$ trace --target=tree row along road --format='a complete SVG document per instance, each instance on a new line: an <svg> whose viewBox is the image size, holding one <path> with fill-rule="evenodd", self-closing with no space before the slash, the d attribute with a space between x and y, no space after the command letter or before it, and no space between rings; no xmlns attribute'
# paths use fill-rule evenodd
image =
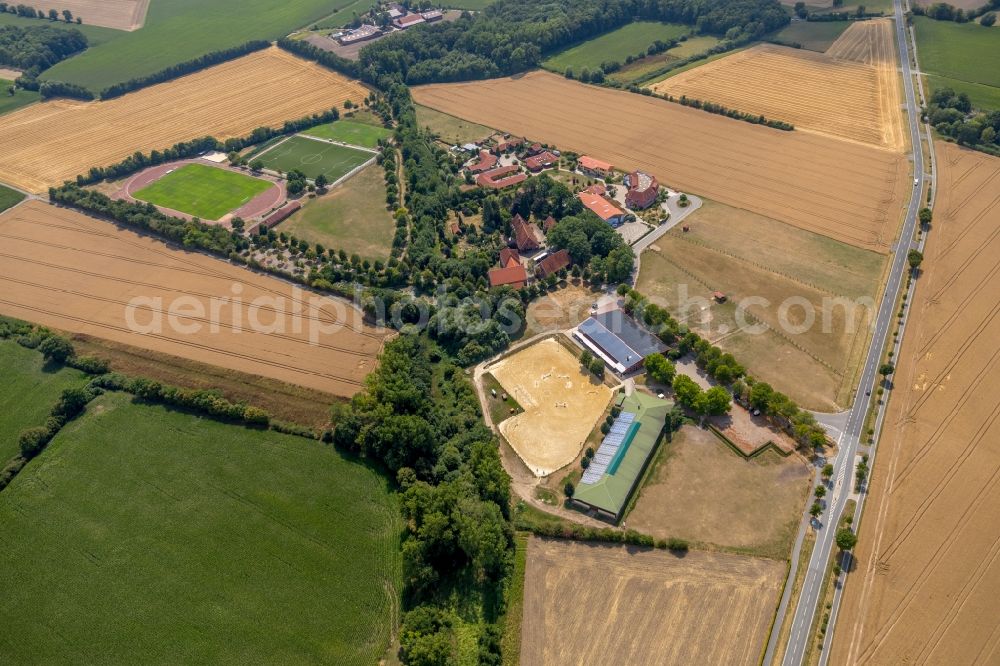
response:
<svg viewBox="0 0 1000 666"><path fill-rule="evenodd" d="M919 132L919 109L915 100L909 45L901 0L894 0L895 28L903 79L915 181L898 243L895 249L883 299L879 307L873 335L854 400L849 412L848 420L839 440L840 451L834 463L834 488L827 506L819 518L821 524L794 614L788 644L783 662L787 666L803 664L811 637L811 629L818 605L828 562L835 547L835 533L850 493L849 485L854 479L853 469L870 399L868 393L874 390L880 362L890 328L894 325L897 298L908 267L907 254L914 234L924 183L924 161ZM780 612L767 650L773 654L773 638L780 633L782 616Z"/></svg>

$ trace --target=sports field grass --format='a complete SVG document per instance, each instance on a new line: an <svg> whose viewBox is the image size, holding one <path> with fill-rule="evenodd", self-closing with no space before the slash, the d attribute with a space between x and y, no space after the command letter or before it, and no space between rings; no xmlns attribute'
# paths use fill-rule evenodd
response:
<svg viewBox="0 0 1000 666"><path fill-rule="evenodd" d="M384 260L388 258L395 230L395 224L392 216L386 207L386 193L382 169L376 165L371 165L329 193L310 202L279 226L278 230L293 234L298 238L315 243L373 260Z"/></svg>
<svg viewBox="0 0 1000 666"><path fill-rule="evenodd" d="M157 72L171 65L196 58L207 53L235 46L252 39L277 39L298 28L319 20L350 0L297 0L293 2L275 2L271 0L214 0L210 4L200 0L152 0L143 29L128 33L113 31L117 36L47 70L41 78L76 83L97 92L112 84Z"/></svg>
<svg viewBox="0 0 1000 666"><path fill-rule="evenodd" d="M585 67L591 69L598 68L604 62L616 61L623 64L628 55L636 55L642 52L656 40L666 41L690 32L691 28L683 25L644 21L629 24L603 35L556 53L543 61L543 67L561 73L571 66L577 74Z"/></svg>
<svg viewBox="0 0 1000 666"><path fill-rule="evenodd" d="M377 148L379 140L384 139L392 135L392 130L359 121L345 119L317 126L303 132L303 134L369 148Z"/></svg>
<svg viewBox="0 0 1000 666"><path fill-rule="evenodd" d="M132 195L137 199L175 210L207 220L217 220L240 207L274 185L270 182L231 171L200 164L188 164L165 175Z"/></svg>
<svg viewBox="0 0 1000 666"><path fill-rule="evenodd" d="M24 199L24 195L17 191L4 186L0 184L0 212L5 210L18 203Z"/></svg>
<svg viewBox="0 0 1000 666"><path fill-rule="evenodd" d="M477 142L487 138L495 131L491 128L458 118L421 105L415 105L417 121L422 128L426 128L440 137L442 141L458 145L469 142Z"/></svg>
<svg viewBox="0 0 1000 666"><path fill-rule="evenodd" d="M798 21L790 24L770 35L769 38L784 44L798 43L805 49L824 53L836 39L850 26L851 22L847 21Z"/></svg>
<svg viewBox="0 0 1000 666"><path fill-rule="evenodd" d="M0 79L0 115L35 102L40 100L40 95L38 92L21 89L17 90L14 95L9 95L8 90L13 82L4 79Z"/></svg>
<svg viewBox="0 0 1000 666"><path fill-rule="evenodd" d="M292 136L287 140L259 155L255 158L262 161L266 168L286 173L294 169L301 171L310 179L314 179L322 173L332 183L358 166L375 157L373 153L326 142L301 136Z"/></svg>
<svg viewBox="0 0 1000 666"><path fill-rule="evenodd" d="M958 91L968 93L975 107L988 110L1000 108L1000 28L987 28L975 23L960 24L947 21L938 21L922 17L914 17L914 21L921 71L927 74L931 88L951 87Z"/></svg>
<svg viewBox="0 0 1000 666"><path fill-rule="evenodd" d="M18 440L21 431L27 428L43 425L50 412L64 389L84 385L88 380L85 374L76 370L45 363L42 355L35 350L25 348L11 340L0 340L0 376L4 377L0 385L0 468L8 460L19 453Z"/></svg>
<svg viewBox="0 0 1000 666"><path fill-rule="evenodd" d="M395 621L400 577L398 506L383 476L364 465L344 459L331 447L293 436L233 426L160 407L135 404L125 394L107 394L89 405L86 414L63 429L40 457L29 464L0 496L0 583L4 592L0 601L0 649L9 663L110 663L373 664L383 656Z"/></svg>

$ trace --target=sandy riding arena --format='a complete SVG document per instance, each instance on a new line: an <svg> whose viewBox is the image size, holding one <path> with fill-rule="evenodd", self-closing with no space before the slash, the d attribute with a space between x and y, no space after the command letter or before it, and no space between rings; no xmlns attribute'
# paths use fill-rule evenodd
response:
<svg viewBox="0 0 1000 666"><path fill-rule="evenodd" d="M801 131L783 132L636 94L581 84L547 72L534 72L516 77L469 83L431 85L414 88L414 97L419 103L455 116L610 161L621 168L641 168L656 174L664 185L692 192L860 247L887 252L901 219L904 196L911 183L905 158L900 154L857 143Z"/></svg>
<svg viewBox="0 0 1000 666"><path fill-rule="evenodd" d="M245 135L260 126L278 126L286 120L342 106L346 99L359 103L368 92L360 84L313 63L297 58L274 47L162 84L157 85L105 102L82 103L64 100L36 104L0 117L0 180L39 193L87 171L92 166L105 166L119 161L138 150L147 152L208 135L221 139Z"/></svg>
<svg viewBox="0 0 1000 666"><path fill-rule="evenodd" d="M360 313L346 302L323 298L321 307L312 301L313 294L202 254L175 249L151 238L81 214L38 202L27 202L0 215L0 313L63 330L93 336L345 396L361 391L363 378L374 368L385 334L362 323Z"/></svg>
<svg viewBox="0 0 1000 666"><path fill-rule="evenodd" d="M730 108L792 123L797 129L860 142L899 151L904 147L899 81L890 34L890 40L859 40L859 48L865 47L888 50L888 55L879 67L850 60L843 60L805 50L767 44L756 46L687 71L651 86L658 93L669 94L676 98L683 96L718 103ZM878 31L861 31L853 34L863 36L879 36Z"/></svg>
<svg viewBox="0 0 1000 666"><path fill-rule="evenodd" d="M939 188L933 223L897 371L859 538L856 570L848 576L841 617L836 628L831 664L995 664L1000 662L1000 631L996 622L1000 584L1000 420L1000 303L1000 159L945 143L936 143Z"/></svg>
<svg viewBox="0 0 1000 666"><path fill-rule="evenodd" d="M93 25L128 31L133 31L143 26L150 0L27 0L26 4L47 14L50 9L56 9L62 18L62 10L70 10L75 20L78 16L86 25Z"/></svg>
<svg viewBox="0 0 1000 666"><path fill-rule="evenodd" d="M538 476L545 476L573 461L610 400L612 390L581 369L579 361L553 337L530 346L485 368L522 407L524 412L501 422L499 430L528 467Z"/></svg>
<svg viewBox="0 0 1000 666"><path fill-rule="evenodd" d="M690 552L681 558L664 551L643 551L617 546L532 538L528 545L520 662L526 666L574 664L717 664L746 665L758 664L785 572L785 562L718 553Z"/></svg>

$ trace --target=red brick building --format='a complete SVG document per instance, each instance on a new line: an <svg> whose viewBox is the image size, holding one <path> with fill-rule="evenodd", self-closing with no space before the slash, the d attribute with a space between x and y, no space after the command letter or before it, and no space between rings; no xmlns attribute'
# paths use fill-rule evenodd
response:
<svg viewBox="0 0 1000 666"><path fill-rule="evenodd" d="M517 249L521 252L530 252L541 248L544 236L537 224L527 222L517 213L512 220L513 236Z"/></svg>
<svg viewBox="0 0 1000 666"><path fill-rule="evenodd" d="M538 172L546 168L553 168L558 162L559 157L548 151L544 151L536 155L529 157L524 160L524 164L527 169L532 172Z"/></svg>
<svg viewBox="0 0 1000 666"><path fill-rule="evenodd" d="M571 259L567 250L562 249L547 256L537 264L535 269L536 275L540 278L544 278L563 269L568 267L571 263Z"/></svg>
<svg viewBox="0 0 1000 666"><path fill-rule="evenodd" d="M655 177L640 171L634 171L626 176L625 184L628 188L626 196L626 206L633 209L643 209L647 208L655 202L659 191L659 184Z"/></svg>

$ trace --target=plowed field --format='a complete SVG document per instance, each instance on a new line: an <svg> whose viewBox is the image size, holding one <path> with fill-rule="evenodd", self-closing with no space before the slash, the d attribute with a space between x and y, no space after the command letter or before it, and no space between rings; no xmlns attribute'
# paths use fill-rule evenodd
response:
<svg viewBox="0 0 1000 666"><path fill-rule="evenodd" d="M886 252L896 234L905 194L911 184L904 156L871 146L800 131L785 132L754 125L640 95L577 83L550 73L534 72L520 76L489 81L423 86L412 90L420 103L469 120L610 161L622 168L642 168L655 174L664 183L858 246Z"/></svg>
<svg viewBox="0 0 1000 666"><path fill-rule="evenodd" d="M0 117L0 180L38 193L87 171L90 167L110 165L139 150L146 152L207 135L221 139L244 135L261 126L278 126L283 121L341 106L347 98L357 103L368 93L359 83L273 47L187 76L105 102L85 103L61 100L37 104Z"/></svg>
<svg viewBox="0 0 1000 666"><path fill-rule="evenodd" d="M133 31L143 26L150 0L28 0L26 4L47 13L51 9L56 9L59 13L62 21L62 10L70 10L74 18L80 18L84 24L100 26L128 31Z"/></svg>
<svg viewBox="0 0 1000 666"><path fill-rule="evenodd" d="M528 543L520 662L525 666L576 664L758 664L785 572L785 562L717 553L689 552L683 558L664 551L636 551L618 546L533 538Z"/></svg>
<svg viewBox="0 0 1000 666"><path fill-rule="evenodd" d="M849 576L830 664L994 664L1000 662L1000 627L997 623L1000 588L1000 416L1000 303L1000 159L944 143L937 143L939 196L908 330L894 377L896 388L891 400L857 547L857 569Z"/></svg>
<svg viewBox="0 0 1000 666"><path fill-rule="evenodd" d="M0 313L67 331L90 335L348 397L361 390L364 377L371 371L384 338L383 332L362 324L360 314L347 303L324 298L321 306L313 304L312 295L276 279L256 274L202 254L176 250L158 241L75 212L33 201L0 215ZM145 299L134 308L130 321L128 306L136 298ZM314 345L309 332L317 331Z"/></svg>
<svg viewBox="0 0 1000 666"><path fill-rule="evenodd" d="M689 70L651 86L654 91L678 98L682 96L718 103L730 108L792 123L798 129L897 150L904 148L899 88L891 39L878 39L883 33L877 30L863 30L852 33L859 39L844 39L854 31L852 26L834 45L845 42L844 51L879 56L884 67L836 58L806 50L766 44L753 47Z"/></svg>

